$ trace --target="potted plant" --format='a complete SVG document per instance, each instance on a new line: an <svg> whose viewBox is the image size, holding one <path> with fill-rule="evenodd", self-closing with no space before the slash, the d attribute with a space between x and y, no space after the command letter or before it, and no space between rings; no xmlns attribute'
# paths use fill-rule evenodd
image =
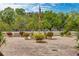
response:
<svg viewBox="0 0 79 59"><path fill-rule="evenodd" d="M10 37L12 37L12 32L7 32L7 35Z"/></svg>
<svg viewBox="0 0 79 59"><path fill-rule="evenodd" d="M67 36L71 36L71 32L69 31L65 34Z"/></svg>
<svg viewBox="0 0 79 59"><path fill-rule="evenodd" d="M61 34L60 32L61 36L71 36L71 32L69 31L65 32L61 32Z"/></svg>
<svg viewBox="0 0 79 59"><path fill-rule="evenodd" d="M3 35L1 31L0 33L0 48L5 42L5 40ZM0 50L0 56L4 56L3 55Z"/></svg>
<svg viewBox="0 0 79 59"><path fill-rule="evenodd" d="M33 37L36 41L38 43L45 43L47 42L42 40L46 37L45 36L44 33L38 33L40 32L37 33L33 33Z"/></svg>
<svg viewBox="0 0 79 59"><path fill-rule="evenodd" d="M28 37L30 37L30 33L23 33L23 37L25 37L25 40L31 39Z"/></svg>
<svg viewBox="0 0 79 59"><path fill-rule="evenodd" d="M46 38L51 39L52 39L53 33L54 32L47 32L46 37Z"/></svg>
<svg viewBox="0 0 79 59"><path fill-rule="evenodd" d="M18 33L22 36L23 36L23 33L25 32L22 31Z"/></svg>
<svg viewBox="0 0 79 59"><path fill-rule="evenodd" d="M64 32L61 32L60 35L63 36L64 36Z"/></svg>

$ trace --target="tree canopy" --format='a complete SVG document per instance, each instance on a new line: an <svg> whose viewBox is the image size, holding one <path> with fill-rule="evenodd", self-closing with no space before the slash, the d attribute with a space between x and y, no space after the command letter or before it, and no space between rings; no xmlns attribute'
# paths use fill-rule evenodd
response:
<svg viewBox="0 0 79 59"><path fill-rule="evenodd" d="M26 10L21 8L16 8L14 9L10 7L9 7L5 8L5 9L0 11L0 30L4 31L7 30L7 31L10 30L15 31L16 30L20 31L19 30L25 31L30 30L40 30L38 29L43 30L60 30L58 31L62 30L69 31L73 30L77 30L79 27L79 13L74 12L64 13L61 12L57 13L53 11L49 11L41 12L41 14L36 12L37 13L33 12L29 12L29 13L24 11ZM40 16L40 20L39 18Z"/></svg>

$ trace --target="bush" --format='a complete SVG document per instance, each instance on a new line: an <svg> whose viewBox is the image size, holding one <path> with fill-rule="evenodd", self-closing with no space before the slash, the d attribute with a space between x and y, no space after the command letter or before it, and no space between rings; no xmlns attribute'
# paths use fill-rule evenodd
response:
<svg viewBox="0 0 79 59"><path fill-rule="evenodd" d="M71 34L71 32L67 32L66 35L66 36L70 36Z"/></svg>
<svg viewBox="0 0 79 59"><path fill-rule="evenodd" d="M31 33L23 33L23 37L28 37L30 34Z"/></svg>
<svg viewBox="0 0 79 59"><path fill-rule="evenodd" d="M31 39L27 37L31 36L30 35L30 33L23 33L23 37L25 37L25 40Z"/></svg>
<svg viewBox="0 0 79 59"><path fill-rule="evenodd" d="M45 37L44 33L33 33L33 38L35 38L37 40L43 40Z"/></svg>
<svg viewBox="0 0 79 59"><path fill-rule="evenodd" d="M4 37L1 31L0 34L0 47L1 47L3 43L4 45L5 41Z"/></svg>
<svg viewBox="0 0 79 59"><path fill-rule="evenodd" d="M64 32L61 32L60 35L63 36L64 36Z"/></svg>
<svg viewBox="0 0 79 59"><path fill-rule="evenodd" d="M46 37L52 37L53 36L53 32L48 32L46 35Z"/></svg>
<svg viewBox="0 0 79 59"><path fill-rule="evenodd" d="M23 33L25 32L19 32L20 35L23 36Z"/></svg>
<svg viewBox="0 0 79 59"><path fill-rule="evenodd" d="M0 21L0 31L8 31L12 30L10 25L4 22Z"/></svg>
<svg viewBox="0 0 79 59"><path fill-rule="evenodd" d="M61 34L60 32L61 36L70 36L71 34L71 32L61 32Z"/></svg>

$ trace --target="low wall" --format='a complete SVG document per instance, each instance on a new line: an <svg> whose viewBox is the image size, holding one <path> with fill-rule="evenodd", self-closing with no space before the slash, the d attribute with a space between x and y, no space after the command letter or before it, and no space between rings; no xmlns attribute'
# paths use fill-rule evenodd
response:
<svg viewBox="0 0 79 59"><path fill-rule="evenodd" d="M15 37L20 37L19 31L15 32L11 31L14 38ZM54 36L60 36L61 31L50 31L53 32ZM77 32L74 31L70 31L72 36L75 36ZM31 33L35 32L39 32L37 31L23 31L26 32ZM3 32L4 36L8 36L7 35L6 33L8 32ZM49 31L39 31L41 32L47 33Z"/></svg>

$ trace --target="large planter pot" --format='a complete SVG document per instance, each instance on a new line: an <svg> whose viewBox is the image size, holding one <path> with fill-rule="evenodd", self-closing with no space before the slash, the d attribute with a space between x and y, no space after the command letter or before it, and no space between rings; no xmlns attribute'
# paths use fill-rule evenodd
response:
<svg viewBox="0 0 79 59"><path fill-rule="evenodd" d="M20 36L23 36L24 32L19 32Z"/></svg>
<svg viewBox="0 0 79 59"><path fill-rule="evenodd" d="M8 32L7 35L10 37L12 37L12 32Z"/></svg>
<svg viewBox="0 0 79 59"><path fill-rule="evenodd" d="M52 37L47 36L47 40L48 39L52 40Z"/></svg>
<svg viewBox="0 0 79 59"><path fill-rule="evenodd" d="M50 32L46 33L46 39L52 39L53 33L54 32Z"/></svg>
<svg viewBox="0 0 79 59"><path fill-rule="evenodd" d="M25 37L25 40L30 40L32 38L30 37Z"/></svg>

